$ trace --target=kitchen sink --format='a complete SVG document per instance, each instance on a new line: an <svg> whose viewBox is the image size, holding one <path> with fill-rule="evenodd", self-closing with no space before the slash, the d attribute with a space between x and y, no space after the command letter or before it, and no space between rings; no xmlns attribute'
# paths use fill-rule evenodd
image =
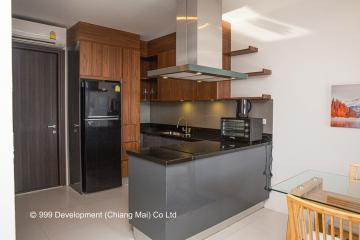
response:
<svg viewBox="0 0 360 240"><path fill-rule="evenodd" d="M173 136L184 137L186 137L184 133L175 131L163 131L165 132L161 132L161 134Z"/></svg>

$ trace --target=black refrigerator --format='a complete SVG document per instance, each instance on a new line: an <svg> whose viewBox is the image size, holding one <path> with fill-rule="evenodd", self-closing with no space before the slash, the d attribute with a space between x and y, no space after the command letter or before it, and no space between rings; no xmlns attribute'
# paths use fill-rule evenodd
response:
<svg viewBox="0 0 360 240"><path fill-rule="evenodd" d="M121 94L122 90L121 81L108 81L85 79L81 79L79 69L80 64L79 43L68 47L68 131L69 153L69 181L72 188L81 193L90 193L117 187L122 185L121 166Z"/></svg>
<svg viewBox="0 0 360 240"><path fill-rule="evenodd" d="M121 86L120 82L92 80L87 80L83 79L81 82L81 146L82 192L89 193L117 187L122 185L121 166Z"/></svg>

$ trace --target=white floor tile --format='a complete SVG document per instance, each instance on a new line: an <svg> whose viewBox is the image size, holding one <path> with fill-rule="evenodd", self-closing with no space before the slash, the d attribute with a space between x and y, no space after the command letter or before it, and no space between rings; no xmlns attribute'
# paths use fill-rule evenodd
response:
<svg viewBox="0 0 360 240"><path fill-rule="evenodd" d="M128 185L124 184L122 187L106 191L85 195L81 195L68 187L63 187L16 196L16 231L18 240L66 240L79 239L134 240L132 228L127 219L119 219L117 218L109 220L104 218L98 219L32 219L29 216L30 211L47 211L76 212L103 212L103 215L106 211L123 212L128 212ZM237 240L241 239L252 240L262 239L273 240L281 240L285 238L287 219L286 215L266 209L262 209L206 239L207 240Z"/></svg>

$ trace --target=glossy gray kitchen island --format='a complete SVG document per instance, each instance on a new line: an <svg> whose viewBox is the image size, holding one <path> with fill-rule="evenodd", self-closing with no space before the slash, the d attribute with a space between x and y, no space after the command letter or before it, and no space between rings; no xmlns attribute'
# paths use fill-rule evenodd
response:
<svg viewBox="0 0 360 240"><path fill-rule="evenodd" d="M206 141L202 141L168 146L143 149L139 153L129 152L129 211L134 217L128 222L152 240L182 240L193 236L226 220L242 213L248 213L249 209L257 210L269 196L267 189L270 185L271 173L271 153L272 145L270 141L263 142L251 145L245 145L229 148L224 147L220 142Z"/></svg>

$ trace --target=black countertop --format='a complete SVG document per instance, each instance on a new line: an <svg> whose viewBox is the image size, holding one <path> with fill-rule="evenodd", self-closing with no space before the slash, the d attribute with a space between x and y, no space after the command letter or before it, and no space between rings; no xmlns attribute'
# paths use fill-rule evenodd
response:
<svg viewBox="0 0 360 240"><path fill-rule="evenodd" d="M271 144L271 135L267 134L264 135L263 140L255 142L243 142L223 141L220 135L220 130L216 129L196 128L192 128L192 133L191 137L167 135L163 133L171 131L176 131L176 126L172 125L156 124L141 124L141 133L146 134L155 135L163 137L173 138L185 141L185 143L155 147L141 149L140 152L128 151L128 154L164 165L167 165L185 162L228 153L235 152L247 149Z"/></svg>

